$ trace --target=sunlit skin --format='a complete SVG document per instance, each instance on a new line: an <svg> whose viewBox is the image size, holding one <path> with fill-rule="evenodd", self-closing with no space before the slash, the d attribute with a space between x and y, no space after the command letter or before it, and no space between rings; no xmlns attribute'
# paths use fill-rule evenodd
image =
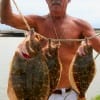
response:
<svg viewBox="0 0 100 100"><path fill-rule="evenodd" d="M55 38L59 38L70 39L68 38L74 39L78 39L83 37L87 37L95 35L95 31L94 30L91 26L90 24L85 21L68 15L66 10L68 5L70 1L71 0L44 0L47 2L50 13L49 14L44 16L32 15L25 16L26 19L31 28L33 28L34 26L35 31L42 35L47 36L45 37ZM70 64L76 52L77 52L81 55L85 54L84 53L83 48L82 50L82 45L80 46L81 43L79 42L72 42L66 41L68 42L61 42L61 45L59 49L59 56L61 60L62 65L62 69L61 78L59 83L57 87L58 88L62 88L69 87L71 86L69 81L68 74ZM19 15L13 14L11 8L9 0L2 0L1 18L1 22L3 23L19 29L23 29L27 30L27 28L23 22L23 21ZM95 37L89 41L93 48L98 52L100 52L100 39L99 37ZM79 46L79 50L78 48Z"/></svg>

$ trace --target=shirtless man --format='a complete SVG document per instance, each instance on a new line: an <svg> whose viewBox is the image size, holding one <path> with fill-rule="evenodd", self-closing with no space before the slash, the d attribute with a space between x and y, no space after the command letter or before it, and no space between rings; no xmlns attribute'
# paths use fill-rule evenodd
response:
<svg viewBox="0 0 100 100"><path fill-rule="evenodd" d="M66 13L66 9L68 5L71 0L45 0L48 5L50 13L49 14L44 16L32 15L25 16L26 19L31 28L35 28L35 31L46 37L53 38L59 38L70 39L68 38L74 39L78 39L84 37L89 37L95 35L95 31L94 30L89 23L86 22L80 19L70 16L67 14ZM84 52L82 48L81 50L80 42L61 42L61 45L59 49L59 55L61 60L62 66L62 72L60 81L58 86L57 89L61 89L62 92L66 92L65 89L71 87L68 77L68 73L70 62L71 64L72 59L76 52L76 50L80 55L84 55ZM10 0L2 0L1 5L1 22L4 24L6 24L16 28L21 29L27 30L27 28L24 23L20 16L12 13L10 2ZM72 94L65 93L66 95L59 94L59 95L55 93L50 96L49 100L77 100L77 94L73 91L72 90ZM92 46L96 51L100 53L100 38L98 37L96 37L90 40L89 41ZM62 99L66 97L64 96L67 96L66 99ZM80 45L80 49L79 50L78 48Z"/></svg>

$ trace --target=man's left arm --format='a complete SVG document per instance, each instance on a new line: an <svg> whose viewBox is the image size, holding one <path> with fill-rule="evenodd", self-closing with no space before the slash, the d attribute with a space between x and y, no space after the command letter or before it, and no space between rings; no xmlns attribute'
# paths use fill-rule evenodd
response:
<svg viewBox="0 0 100 100"><path fill-rule="evenodd" d="M100 37L95 35L97 34L96 33L94 29L89 25L86 26L88 27L84 30L83 35L86 37L93 37L90 39L89 40L90 45L94 48L95 52L96 50L99 54L100 52Z"/></svg>
<svg viewBox="0 0 100 100"><path fill-rule="evenodd" d="M92 29L92 26L88 23L87 22L82 20L78 20L80 27L82 31L82 35L87 38L92 37L92 38L88 40L88 44L91 45L96 52L100 53L100 37L98 36L96 36L96 31L95 31L93 27ZM86 44L83 40L80 46L77 51L78 54L79 52L79 55L82 55L80 56L85 55L84 49L84 45L86 45Z"/></svg>

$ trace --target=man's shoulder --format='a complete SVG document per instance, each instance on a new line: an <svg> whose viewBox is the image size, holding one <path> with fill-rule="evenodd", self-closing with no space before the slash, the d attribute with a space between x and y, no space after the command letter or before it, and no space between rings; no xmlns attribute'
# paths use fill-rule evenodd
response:
<svg viewBox="0 0 100 100"><path fill-rule="evenodd" d="M81 25L86 24L88 24L88 22L80 18L70 16L70 19L77 24Z"/></svg>
<svg viewBox="0 0 100 100"><path fill-rule="evenodd" d="M76 24L80 27L85 28L92 28L92 27L89 22L83 19L70 16L70 19Z"/></svg>

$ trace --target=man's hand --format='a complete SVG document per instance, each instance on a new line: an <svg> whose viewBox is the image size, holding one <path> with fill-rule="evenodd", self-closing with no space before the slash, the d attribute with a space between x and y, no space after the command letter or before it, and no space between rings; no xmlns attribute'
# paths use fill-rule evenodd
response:
<svg viewBox="0 0 100 100"><path fill-rule="evenodd" d="M77 52L80 56L84 56L86 54L84 50L84 45L80 45L77 51Z"/></svg>
<svg viewBox="0 0 100 100"><path fill-rule="evenodd" d="M79 47L77 51L77 53L81 56L87 55L86 54L86 52L84 48L86 45L90 45L90 43L87 43L83 41Z"/></svg>

